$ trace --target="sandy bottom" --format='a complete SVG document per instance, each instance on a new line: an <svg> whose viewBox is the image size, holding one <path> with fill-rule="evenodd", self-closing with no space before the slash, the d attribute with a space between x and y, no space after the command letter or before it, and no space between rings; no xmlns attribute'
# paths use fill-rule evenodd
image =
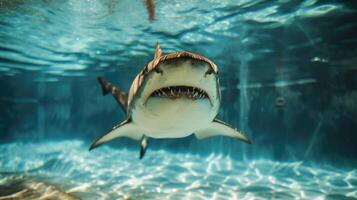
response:
<svg viewBox="0 0 357 200"><path fill-rule="evenodd" d="M214 156L204 157L186 154L175 154L162 151L150 151L143 160L138 160L138 151L120 150L104 146L94 152L88 152L88 146L79 141L63 141L65 142L31 144L15 143L0 146L0 199L27 199L25 193L30 191L33 197L48 199L125 199L129 200L156 199L196 199L238 199L242 200L275 199L343 200L357 199L357 170L347 171L331 167L327 168L318 168L305 165L301 162L282 163L265 160L239 161L220 156Z"/></svg>

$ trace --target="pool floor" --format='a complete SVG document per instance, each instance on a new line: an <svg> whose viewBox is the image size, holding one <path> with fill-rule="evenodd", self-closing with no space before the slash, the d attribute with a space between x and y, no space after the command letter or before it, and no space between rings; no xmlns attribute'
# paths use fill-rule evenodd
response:
<svg viewBox="0 0 357 200"><path fill-rule="evenodd" d="M21 180L26 183L24 187L29 187L33 190L42 190L47 192L39 192L47 197L63 195L61 199L124 199L128 200L155 199L223 199L257 200L262 199L293 199L338 200L357 199L357 170L348 171L331 167L319 168L306 165L302 162L275 162L267 160L257 160L243 161L233 160L227 157L213 155L206 157L195 155L177 153L177 154L161 151L150 151L143 160L139 160L137 151L116 149L106 146L92 152L88 152L88 146L80 141L63 141L59 142L37 143L13 143L0 145L0 199L11 196L19 196L24 189L14 190L13 194L1 194L4 189L10 187L14 180Z"/></svg>

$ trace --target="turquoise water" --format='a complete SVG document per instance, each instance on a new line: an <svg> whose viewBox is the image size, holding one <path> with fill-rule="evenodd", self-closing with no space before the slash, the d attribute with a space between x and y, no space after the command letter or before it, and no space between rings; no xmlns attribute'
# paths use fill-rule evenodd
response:
<svg viewBox="0 0 357 200"><path fill-rule="evenodd" d="M285 0L272 1L254 0L167 1L91 0L0 0L0 199L144 199L295 199L334 200L357 199L357 138L355 133L357 129L357 22L357 5L353 1ZM251 146L227 137L214 137L198 141L194 136L178 139L150 139L148 150L144 158L139 160L140 143L126 138L115 140L89 153L88 148L93 141L112 127L125 119L125 115L112 97L103 97L96 78L101 75L126 93L137 73L153 59L155 42L160 42L164 54L181 51L189 51L205 56L214 62L219 67L222 102L218 117L245 133L252 141Z"/></svg>

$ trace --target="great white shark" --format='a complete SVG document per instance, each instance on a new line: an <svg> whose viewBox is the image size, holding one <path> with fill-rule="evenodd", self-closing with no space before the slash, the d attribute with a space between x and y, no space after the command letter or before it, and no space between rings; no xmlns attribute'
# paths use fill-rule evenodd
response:
<svg viewBox="0 0 357 200"><path fill-rule="evenodd" d="M127 137L136 140L141 140L140 160L144 155L148 145L149 138L182 138L194 134L198 139L202 139L218 135L236 138L242 141L250 144L251 142L248 137L230 125L216 118L218 113L221 101L218 67L211 61L207 58L200 55L188 52L179 52L163 55L159 43L156 46L154 59L146 65L142 71L137 75L132 84L128 94L123 92L101 77L97 77L100 84L104 95L111 93L116 100L127 115L125 120L112 128L109 132L100 137L91 145L89 151L111 140L121 137Z"/></svg>

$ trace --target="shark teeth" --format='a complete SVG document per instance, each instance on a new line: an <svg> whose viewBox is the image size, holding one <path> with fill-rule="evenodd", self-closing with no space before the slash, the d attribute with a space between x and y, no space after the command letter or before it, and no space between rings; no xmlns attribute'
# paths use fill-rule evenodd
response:
<svg viewBox="0 0 357 200"><path fill-rule="evenodd" d="M208 94L203 90L199 88L186 86L171 86L169 87L165 87L154 91L151 95L151 97L162 97L174 99L178 98L185 97L192 100L203 99L204 99L208 98Z"/></svg>

